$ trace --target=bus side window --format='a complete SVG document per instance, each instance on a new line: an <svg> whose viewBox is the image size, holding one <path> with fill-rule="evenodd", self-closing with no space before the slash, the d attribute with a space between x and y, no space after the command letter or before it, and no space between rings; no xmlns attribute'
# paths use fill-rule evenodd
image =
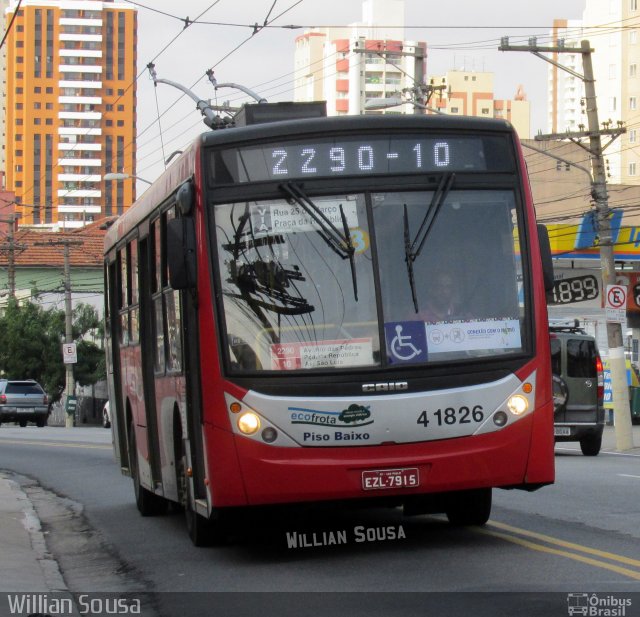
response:
<svg viewBox="0 0 640 617"><path fill-rule="evenodd" d="M138 272L138 244L137 239L133 239L129 244L129 266L130 288L130 303L129 311L130 315L129 319L130 327L130 343L139 343L139 315Z"/></svg>
<svg viewBox="0 0 640 617"><path fill-rule="evenodd" d="M128 302L128 278L127 274L128 270L127 253L126 247L122 247L118 252L118 268L117 270L119 282L117 286L118 290L119 328L119 341L122 346L128 345L129 339L129 314L127 310Z"/></svg>
<svg viewBox="0 0 640 617"><path fill-rule="evenodd" d="M154 357L154 369L155 373L164 373L165 369L165 334L162 286L161 276L162 276L161 246L162 248L161 235L161 223L164 217L157 219L151 223L150 230L150 236L153 248L152 249L154 256L152 266L153 271L151 275L152 285L153 317L153 324L155 340Z"/></svg>
<svg viewBox="0 0 640 617"><path fill-rule="evenodd" d="M163 287L164 303L166 312L167 336L167 366L168 370L176 372L182 370L182 334L180 292L171 288L168 279L166 263L166 225L171 220L175 218L175 209L173 206L166 214L163 237Z"/></svg>

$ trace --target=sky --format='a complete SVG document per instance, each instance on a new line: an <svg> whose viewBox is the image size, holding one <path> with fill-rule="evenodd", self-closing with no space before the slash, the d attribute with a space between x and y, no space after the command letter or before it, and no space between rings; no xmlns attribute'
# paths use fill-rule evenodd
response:
<svg viewBox="0 0 640 617"><path fill-rule="evenodd" d="M200 133L207 130L194 101L172 86L159 83L155 89L146 66L153 61L158 78L176 82L192 90L197 96L221 104L227 100L234 106L253 101L240 91L228 88L214 89L204 73L212 68L218 83L235 83L251 89L271 102L293 100L294 39L312 26L345 26L363 20L361 0L164 0L147 0L138 4L137 175L151 182L161 174L171 153L182 148ZM508 0L459 0L444 2L429 0L405 0L406 40L426 41L428 50L427 75L438 75L454 69L494 72L495 98L513 98L519 85L523 87L531 106L531 133L546 132L546 86L548 63L526 52L501 52L497 50L502 36L510 36L510 44L526 44L530 36L537 36L540 44L545 44L554 18L581 19L586 0L538 0L531 2ZM255 30L253 24L263 24L268 17L269 27ZM147 185L139 182L137 188L139 194ZM284 28L288 25L303 26L299 29Z"/></svg>

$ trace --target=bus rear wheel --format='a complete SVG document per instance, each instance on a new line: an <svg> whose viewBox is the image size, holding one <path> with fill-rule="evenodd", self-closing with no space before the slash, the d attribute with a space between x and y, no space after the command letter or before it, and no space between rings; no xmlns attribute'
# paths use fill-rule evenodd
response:
<svg viewBox="0 0 640 617"><path fill-rule="evenodd" d="M485 524L489 520L492 503L492 488L484 488L472 490L456 492L449 495L448 498L447 508L445 512L450 524L458 526L480 526Z"/></svg>
<svg viewBox="0 0 640 617"><path fill-rule="evenodd" d="M141 485L137 456L137 450L134 426L132 422L129 426L128 442L129 450L129 467L133 483L136 504L137 508L142 516L153 516L164 513L167 508L167 501L163 498L153 493Z"/></svg>

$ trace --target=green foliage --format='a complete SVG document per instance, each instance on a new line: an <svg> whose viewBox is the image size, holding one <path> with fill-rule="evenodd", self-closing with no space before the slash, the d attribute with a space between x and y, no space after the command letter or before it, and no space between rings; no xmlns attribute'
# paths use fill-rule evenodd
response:
<svg viewBox="0 0 640 617"><path fill-rule="evenodd" d="M40 306L29 302L19 305L15 299L11 299L4 314L0 318L0 372L3 376L16 379L35 379L44 387L53 403L59 399L65 383L65 367L62 356L62 344L65 338L65 311L53 308L46 310ZM95 344L82 338L94 329L101 335L103 328L96 311L91 306L80 304L74 311L73 335L78 344L78 363L74 368L74 376L81 385L92 384L106 376L103 351Z"/></svg>

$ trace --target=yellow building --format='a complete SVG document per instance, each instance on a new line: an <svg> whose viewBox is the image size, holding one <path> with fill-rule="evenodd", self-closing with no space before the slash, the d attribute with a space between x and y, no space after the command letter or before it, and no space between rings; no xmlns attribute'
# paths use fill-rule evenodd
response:
<svg viewBox="0 0 640 617"><path fill-rule="evenodd" d="M490 72L482 72L458 70L448 71L445 75L430 78L429 83L435 90L429 106L450 115L461 115L503 119L512 123L521 138L530 138L530 103L526 100L526 96L520 86L514 94L514 99L495 99L494 94L494 75Z"/></svg>
<svg viewBox="0 0 640 617"><path fill-rule="evenodd" d="M119 214L135 200L134 183L103 182L104 173L121 170L135 175L137 13L131 4L112 0L22 0L7 37L6 130L6 188L15 192L22 224L49 227L79 227L100 217ZM18 3L12 0L5 17L7 28L13 19Z"/></svg>

